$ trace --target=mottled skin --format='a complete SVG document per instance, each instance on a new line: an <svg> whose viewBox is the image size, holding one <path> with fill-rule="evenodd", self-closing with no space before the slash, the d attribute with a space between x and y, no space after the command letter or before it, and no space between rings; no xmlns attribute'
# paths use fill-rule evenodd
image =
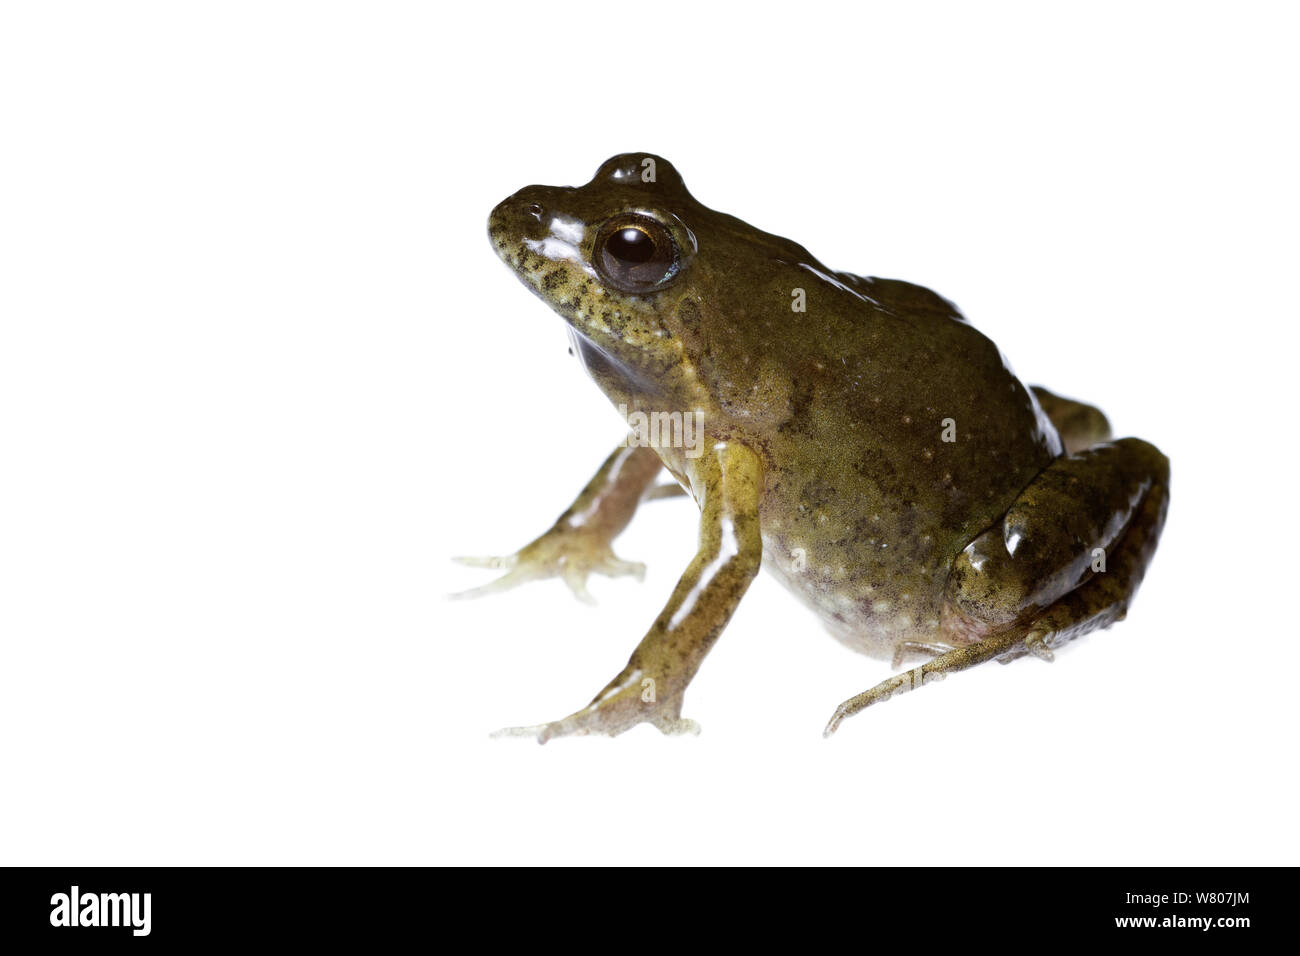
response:
<svg viewBox="0 0 1300 956"><path fill-rule="evenodd" d="M529 186L503 201L491 214L488 233L498 255L568 323L576 354L611 401L627 412L696 414L703 425L704 454L665 445L618 449L553 529L513 557L477 561L512 570L489 590L548 574L561 574L582 597L587 572L629 573L608 547L647 493L662 462L702 509L699 553L625 669L586 707L561 721L516 731L546 739L559 734L619 733L644 720L671 732L694 727L680 718L682 693L762 563L817 612L837 638L857 650L900 663L911 654L934 658L842 705L829 726L876 700L983 660L1032 654L1049 659L1054 645L1122 617L1159 537L1167 502L1168 462L1153 446L1134 438L1108 443L1109 426L1098 409L1020 384L993 343L965 320L950 302L917 285L830 271L801 246L698 204L669 163L649 153L616 155L583 188ZM648 219L660 253L671 243L672 264L655 286L629 291L602 227L631 214Z"/></svg>

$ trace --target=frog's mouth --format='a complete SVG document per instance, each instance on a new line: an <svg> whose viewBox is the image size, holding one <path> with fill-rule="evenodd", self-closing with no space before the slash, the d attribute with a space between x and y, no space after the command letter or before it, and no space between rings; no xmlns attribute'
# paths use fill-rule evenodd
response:
<svg viewBox="0 0 1300 956"><path fill-rule="evenodd" d="M523 278L537 284L544 275L553 275L555 269L576 270L594 277L595 273L585 261L581 248L587 227L578 219L556 213L547 187L530 186L506 198L491 211L488 220L488 236L498 256Z"/></svg>
<svg viewBox="0 0 1300 956"><path fill-rule="evenodd" d="M488 234L495 252L525 286L565 319L579 357L596 349L612 362L614 354L624 343L614 331L583 320L584 304L590 313L591 297L601 295L597 274L587 261L582 251L587 228L580 220L548 212L541 199L546 197L547 187L527 187L498 204L489 216ZM598 356L593 356L592 366L603 366Z"/></svg>

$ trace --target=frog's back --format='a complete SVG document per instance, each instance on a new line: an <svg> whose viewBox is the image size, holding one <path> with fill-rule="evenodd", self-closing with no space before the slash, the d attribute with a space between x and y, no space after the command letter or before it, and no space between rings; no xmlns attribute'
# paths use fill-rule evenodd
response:
<svg viewBox="0 0 1300 956"><path fill-rule="evenodd" d="M834 277L846 286L886 310L897 314L926 313L964 321L964 317L955 304L926 287L901 280L861 275L844 272L835 272Z"/></svg>
<svg viewBox="0 0 1300 956"><path fill-rule="evenodd" d="M945 579L956 553L995 520L1026 485L1061 451L1058 438L1029 391L1014 376L996 346L963 317L954 304L926 287L900 281L835 272L828 275L842 289L834 316L809 315L809 333L825 344L808 343L811 357L797 374L793 416L774 438L774 472L767 481L774 531L767 543L767 566L831 621L832 630L861 649L885 654L902 632L918 639L936 627Z"/></svg>

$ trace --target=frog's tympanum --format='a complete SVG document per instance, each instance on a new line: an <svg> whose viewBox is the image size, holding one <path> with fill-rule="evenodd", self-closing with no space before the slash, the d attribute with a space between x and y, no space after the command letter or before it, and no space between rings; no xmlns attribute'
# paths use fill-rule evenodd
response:
<svg viewBox="0 0 1300 956"><path fill-rule="evenodd" d="M466 594L486 593L542 576L559 575L583 599L588 572L640 575L642 567L616 558L610 546L642 502L684 488L701 508L698 551L623 670L582 709L552 723L508 732L538 736L618 734L644 721L669 734L697 730L681 713L684 692L762 565L819 615L835 637L857 651L913 667L839 705L826 729L878 701L977 664L1029 655L1050 662L1055 646L1122 619L1158 543L1169 497L1169 460L1137 437L1111 440L1108 421L1098 409L1019 382L996 347L945 298L910 283L831 271L800 245L699 204L667 160L638 152L613 157L582 187L527 186L498 205L489 216L489 239L500 258L566 321L574 353L634 430L550 530L512 556L465 561L508 571L502 579ZM677 485L655 485L665 467Z"/></svg>

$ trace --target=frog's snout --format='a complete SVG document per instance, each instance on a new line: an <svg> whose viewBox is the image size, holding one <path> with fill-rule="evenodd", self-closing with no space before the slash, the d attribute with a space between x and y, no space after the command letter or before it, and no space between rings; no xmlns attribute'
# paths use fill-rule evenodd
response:
<svg viewBox="0 0 1300 956"><path fill-rule="evenodd" d="M552 293L559 289L559 275L585 271L582 248L587 231L584 222L569 213L573 190L569 188L533 185L521 189L497 205L489 215L488 228L489 238L498 257L510 267L520 279L549 301Z"/></svg>
<svg viewBox="0 0 1300 956"><path fill-rule="evenodd" d="M488 234L499 255L503 255L512 244L527 240L541 240L546 231L547 208L539 193L539 187L526 187L499 203L491 212L488 219Z"/></svg>
<svg viewBox="0 0 1300 956"><path fill-rule="evenodd" d="M534 192L535 187L528 187L505 199L492 210L488 218L488 235L494 251L501 260L514 271L519 278L529 284L531 277L526 265L545 237L547 212L544 204Z"/></svg>

